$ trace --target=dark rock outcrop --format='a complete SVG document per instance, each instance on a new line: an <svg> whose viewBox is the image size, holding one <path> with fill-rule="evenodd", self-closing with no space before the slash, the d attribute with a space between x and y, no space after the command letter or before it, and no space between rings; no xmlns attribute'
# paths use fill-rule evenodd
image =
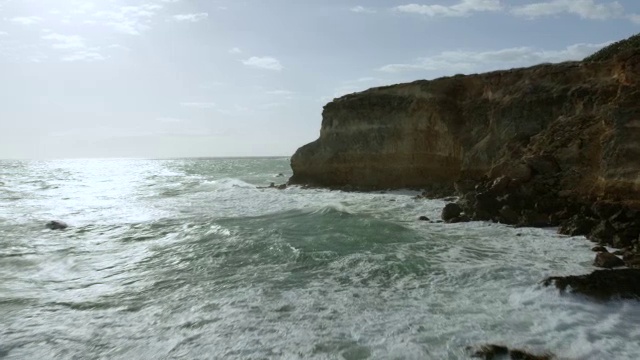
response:
<svg viewBox="0 0 640 360"><path fill-rule="evenodd" d="M594 262L594 266L604 268L612 268L625 266L625 262L621 259L615 255L607 252L599 252L596 256Z"/></svg>
<svg viewBox="0 0 640 360"><path fill-rule="evenodd" d="M543 284L546 286L553 284L563 292L569 287L572 292L585 295L600 300L607 300L616 297L636 299L640 299L640 269L618 269L616 270L597 270L587 275L571 276L551 277L544 280Z"/></svg>
<svg viewBox="0 0 640 360"><path fill-rule="evenodd" d="M555 359L555 355L548 353L538 355L519 349L510 349L506 346L493 344L487 344L477 347L471 347L467 348L473 358L479 358L487 360L500 359L527 360L550 360Z"/></svg>
<svg viewBox="0 0 640 360"><path fill-rule="evenodd" d="M46 228L53 230L63 230L67 228L68 228L68 224L67 224L64 222L56 220L52 220L54 221L49 221L46 225L45 224Z"/></svg>
<svg viewBox="0 0 640 360"><path fill-rule="evenodd" d="M462 212L462 209L458 204L454 203L450 203L446 205L442 211L441 218L446 222L450 222L452 219L459 218Z"/></svg>

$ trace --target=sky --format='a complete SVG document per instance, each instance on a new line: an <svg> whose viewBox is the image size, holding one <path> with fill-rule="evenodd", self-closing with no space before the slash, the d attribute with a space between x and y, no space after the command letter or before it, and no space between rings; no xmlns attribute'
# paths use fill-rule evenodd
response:
<svg viewBox="0 0 640 360"><path fill-rule="evenodd" d="M614 41L620 40L640 32L640 1L634 0L358 0L0 0L0 158L185 157L263 156L287 156L319 136L323 106L334 98L372 87L457 74L466 74L568 60L579 60Z"/></svg>

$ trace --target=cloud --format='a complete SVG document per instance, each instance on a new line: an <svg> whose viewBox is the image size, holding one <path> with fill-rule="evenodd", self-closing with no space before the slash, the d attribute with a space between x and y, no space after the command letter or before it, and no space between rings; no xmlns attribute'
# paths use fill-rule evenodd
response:
<svg viewBox="0 0 640 360"><path fill-rule="evenodd" d="M551 0L553 1L534 3L513 8L512 13L518 16L533 18L563 14L570 14L577 15L584 19L588 19L603 20L622 17L624 13L624 9L622 5L616 1L607 3L597 3L593 0Z"/></svg>
<svg viewBox="0 0 640 360"><path fill-rule="evenodd" d="M0 31L0 37L4 36L8 36L9 35L8 33L4 31Z"/></svg>
<svg viewBox="0 0 640 360"><path fill-rule="evenodd" d="M158 117L160 118L156 118L156 121L164 123L178 123L186 121L184 119L168 117Z"/></svg>
<svg viewBox="0 0 640 360"><path fill-rule="evenodd" d="M238 54L242 53L242 50L240 48L236 47L233 48L228 51L228 53L233 54Z"/></svg>
<svg viewBox="0 0 640 360"><path fill-rule="evenodd" d="M62 61L69 62L84 61L88 62L101 61L106 60L106 57L94 50L88 49L86 50L82 50L74 52L61 58Z"/></svg>
<svg viewBox="0 0 640 360"><path fill-rule="evenodd" d="M172 16L172 20L179 22L198 22L207 18L208 18L208 13L192 13L190 14L179 14Z"/></svg>
<svg viewBox="0 0 640 360"><path fill-rule="evenodd" d="M42 36L42 39L51 41L54 43L50 46L54 49L68 52L59 59L66 62L86 61L90 62L107 60L99 51L100 47L89 47L87 46L83 37L76 35L64 35L57 33L53 33L46 30L47 34Z"/></svg>
<svg viewBox="0 0 640 360"><path fill-rule="evenodd" d="M27 16L25 17L15 17L8 20L12 22L21 25L31 25L39 23L43 20L41 17L35 16Z"/></svg>
<svg viewBox="0 0 640 360"><path fill-rule="evenodd" d="M217 106L218 105L212 102L183 102L179 104L184 107L194 108L201 109L209 109L216 108Z"/></svg>
<svg viewBox="0 0 640 360"><path fill-rule="evenodd" d="M422 5L413 3L411 4L396 6L394 10L401 12L418 14L433 17L463 17L468 16L475 12L490 12L499 11L503 8L499 0L464 0L454 5L449 6L439 5Z"/></svg>
<svg viewBox="0 0 640 360"><path fill-rule="evenodd" d="M636 24L640 24L640 14L630 14L632 15L628 15L629 20Z"/></svg>
<svg viewBox="0 0 640 360"><path fill-rule="evenodd" d="M491 51L478 52L460 51L447 51L431 57L422 58L412 63L386 65L378 69L380 71L394 73L413 71L481 71L500 68L507 66L524 66L547 62L558 62L572 60L580 60L611 43L598 44L577 44L569 46L562 50L555 51L541 50L529 47L520 47Z"/></svg>
<svg viewBox="0 0 640 360"><path fill-rule="evenodd" d="M267 91L266 94L271 95L293 95L293 93L292 91L284 90L274 90L270 91Z"/></svg>
<svg viewBox="0 0 640 360"><path fill-rule="evenodd" d="M84 40L81 36L75 35L63 35L56 33L49 33L41 37L45 40L55 41L51 48L58 49L66 49L83 48L86 46Z"/></svg>
<svg viewBox="0 0 640 360"><path fill-rule="evenodd" d="M267 57L252 57L246 60L242 60L243 64L248 66L258 68L276 71L280 71L284 68L279 61L275 58L266 56Z"/></svg>
<svg viewBox="0 0 640 360"><path fill-rule="evenodd" d="M118 32L131 35L139 35L150 28L151 19L157 14L159 10L163 9L163 5L157 4L144 4L137 6L123 6L114 11L100 11L93 14L93 17L99 20L102 24L107 26Z"/></svg>
<svg viewBox="0 0 640 360"><path fill-rule="evenodd" d="M376 10L374 9L366 8L362 6L356 6L351 8L350 7L350 11L357 13L376 13Z"/></svg>

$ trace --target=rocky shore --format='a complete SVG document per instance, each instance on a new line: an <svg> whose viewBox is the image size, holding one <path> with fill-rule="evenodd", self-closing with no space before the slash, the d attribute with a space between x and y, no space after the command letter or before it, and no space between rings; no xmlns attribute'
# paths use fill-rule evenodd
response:
<svg viewBox="0 0 640 360"><path fill-rule="evenodd" d="M640 266L640 34L610 45L582 61L543 65L481 74L456 76L371 89L337 99L325 106L320 138L300 148L291 159L293 174L288 183L360 190L403 188L425 188L424 197L457 196L458 200L444 208L442 217L445 222L490 221L516 226L558 227L561 234L572 236L583 235L599 245L619 249L613 254L599 252L594 264L606 268Z"/></svg>
<svg viewBox="0 0 640 360"><path fill-rule="evenodd" d="M594 265L608 270L597 270L588 275L558 276L542 280L545 286L554 285L563 292L568 290L598 300L640 297L640 34L611 45L582 61L552 64L480 74L455 76L371 89L339 98L325 106L319 139L298 149L290 161L294 173L289 184L365 190L408 188L424 189L423 198L455 196L457 200L446 205L441 214L444 222L491 221L512 226L557 227L560 234L585 237L597 244ZM480 357L491 358L495 352L512 355L507 348L493 345L479 352ZM610 254L606 247L617 249Z"/></svg>

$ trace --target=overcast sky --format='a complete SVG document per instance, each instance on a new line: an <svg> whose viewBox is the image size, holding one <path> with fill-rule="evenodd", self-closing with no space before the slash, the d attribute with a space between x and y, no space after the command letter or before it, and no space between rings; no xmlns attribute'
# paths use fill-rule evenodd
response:
<svg viewBox="0 0 640 360"><path fill-rule="evenodd" d="M177 0L0 0L0 158L244 156L291 155L297 147L318 138L323 105L335 97L375 86L462 73L470 73L549 62L580 59L609 43L640 32L640 0L513 0Z"/></svg>

